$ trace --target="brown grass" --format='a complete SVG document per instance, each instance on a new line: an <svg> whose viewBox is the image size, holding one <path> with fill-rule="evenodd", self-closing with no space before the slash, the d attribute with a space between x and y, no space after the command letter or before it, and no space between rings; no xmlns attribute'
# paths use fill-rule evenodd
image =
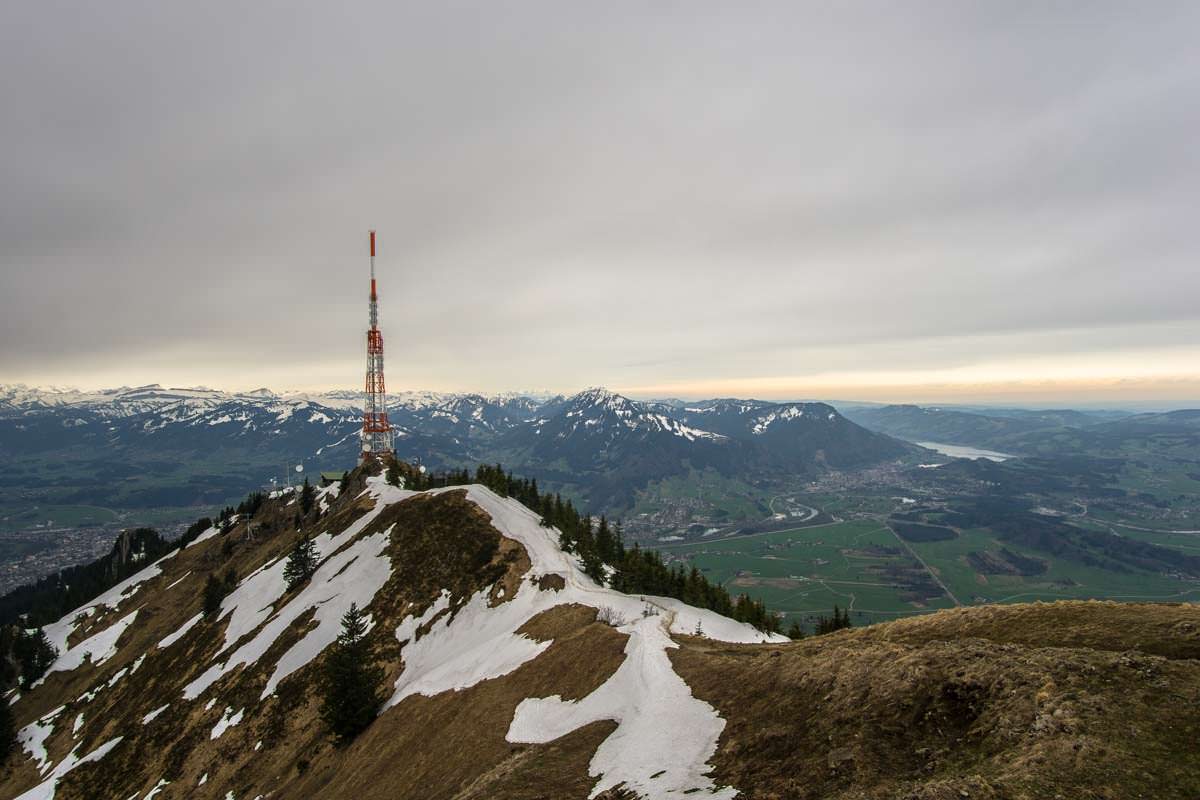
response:
<svg viewBox="0 0 1200 800"><path fill-rule="evenodd" d="M588 777L586 766L599 743L611 731L611 724L593 725L545 746L512 745L503 739L520 700L557 694L567 699L584 697L607 679L623 659L624 636L573 608L555 609L530 622L530 632L557 634L554 642L541 656L505 677L433 698L413 696L381 716L371 728L344 751L327 744L320 745L307 772L284 781L278 788L284 797L357 798L374 795L379 786L387 786L387 797L402 798L585 798L595 780Z"/></svg>
<svg viewBox="0 0 1200 800"><path fill-rule="evenodd" d="M1004 606L942 613L773 647L724 646L691 638L671 658L696 695L714 705L728 722L715 759L717 782L738 786L748 798L1056 798L1195 798L1200 790L1200 761L1194 757L1200 736L1200 662L1147 655L1146 650L1176 650L1179 628L1200 616L1196 607L1072 603L1035 606ZM1137 639L1145 651L1113 652L1131 639ZM1143 633L1136 636L1125 629L1131 617L1140 620Z"/></svg>

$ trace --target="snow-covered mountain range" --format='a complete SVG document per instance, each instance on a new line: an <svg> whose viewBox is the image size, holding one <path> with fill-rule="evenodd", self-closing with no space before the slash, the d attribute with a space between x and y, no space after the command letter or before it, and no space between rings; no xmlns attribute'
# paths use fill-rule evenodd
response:
<svg viewBox="0 0 1200 800"><path fill-rule="evenodd" d="M598 387L571 396L510 394L497 395L406 392L393 395L388 403L399 455L436 469L497 462L590 496L600 506L628 503L634 490L647 482L691 469L713 468L730 475L766 468L799 475L825 469L851 469L904 455L909 446L857 426L822 403L775 403L751 400L713 400L695 403L637 401ZM85 470L126 472L146 463L164 465L204 458L203 479L192 473L166 491L154 482L132 490L132 505L182 505L218 500L227 486L244 485L280 474L282 463L300 463L310 470L353 466L359 449L361 392L277 393L264 389L239 393L155 385L90 392L0 385L0 453L35 465L38 455ZM72 502L94 502L108 488L96 486L79 490ZM46 479L35 469L21 486ZM237 474L226 482L219 474L231 470Z"/></svg>

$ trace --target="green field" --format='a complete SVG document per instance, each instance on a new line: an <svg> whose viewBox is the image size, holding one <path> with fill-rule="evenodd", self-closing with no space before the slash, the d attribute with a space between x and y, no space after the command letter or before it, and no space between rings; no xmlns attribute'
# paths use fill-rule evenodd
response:
<svg viewBox="0 0 1200 800"><path fill-rule="evenodd" d="M904 552L894 535L878 522L866 520L844 522L745 536L712 542L660 547L664 555L686 558L712 580L719 582L735 594L744 592L765 601L771 609L785 613L791 619L830 613L834 605L850 609L857 625L953 605L946 597L914 599L903 582L881 572L887 568L915 571L913 559Z"/></svg>
<svg viewBox="0 0 1200 800"><path fill-rule="evenodd" d="M1132 491L1149 493L1163 500L1172 500L1182 497L1193 497L1200 496L1200 482L1190 476L1198 474L1196 463L1172 464L1159 461L1151 463L1130 460L1124 467L1117 484L1120 488Z"/></svg>
<svg viewBox="0 0 1200 800"><path fill-rule="evenodd" d="M1200 555L1200 519L1190 523L1186 529L1167 528L1162 521L1152 520L1141 520L1133 527L1097 516L1073 520L1075 524L1090 529L1116 533L1127 538L1169 548L1190 555Z"/></svg>
<svg viewBox="0 0 1200 800"><path fill-rule="evenodd" d="M97 526L116 522L119 518L118 513L103 507L85 505L44 504L34 508L14 509L0 511L0 529L9 530L26 529L51 522L47 527L66 527Z"/></svg>
<svg viewBox="0 0 1200 800"><path fill-rule="evenodd" d="M1187 600L1200 600L1200 585L1138 569L1120 572L1094 567L1001 542L986 530L962 530L958 538L946 541L911 543L911 547L936 571L941 579L964 605L977 603L1049 601L1060 599ZM966 561L969 552L996 551L1002 547L1042 561L1048 566L1043 574L1033 576L980 574Z"/></svg>
<svg viewBox="0 0 1200 800"><path fill-rule="evenodd" d="M1200 601L1200 583L1136 569L1120 572L1094 567L1002 542L986 529L964 529L956 539L927 542L902 542L881 521L862 519L706 542L660 546L660 551L668 558L682 559L735 594L745 593L792 619L810 622L815 615L828 615L834 605L850 609L852 622L859 625L954 606L956 600L962 605L1100 598L1127 600ZM1036 575L982 574L967 560L970 553L997 553L1003 549L1045 563L1045 572ZM1200 537L1133 531L1138 539L1191 552L1200 551ZM955 599L943 592L930 573L943 583ZM913 557L913 553L927 564L928 570Z"/></svg>

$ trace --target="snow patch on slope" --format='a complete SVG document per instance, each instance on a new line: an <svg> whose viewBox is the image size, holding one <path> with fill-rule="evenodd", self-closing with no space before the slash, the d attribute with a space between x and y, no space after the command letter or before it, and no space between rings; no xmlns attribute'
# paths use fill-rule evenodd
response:
<svg viewBox="0 0 1200 800"><path fill-rule="evenodd" d="M616 720L619 728L599 746L589 765L589 774L599 779L592 789L591 797L622 783L639 794L654 798L700 789L706 797L732 800L738 793L732 788L717 789L706 773L725 723L710 705L694 698L688 685L674 672L665 650L676 647L656 618L651 615L619 629L630 635L625 648L626 660L606 682L582 700L563 702L559 696L526 699L518 706L506 737L510 743L547 743L599 720ZM663 731L671 731L670 742L664 741Z"/></svg>
<svg viewBox="0 0 1200 800"><path fill-rule="evenodd" d="M403 651L405 668L395 685L395 691L383 708L390 708L414 693L432 696L445 691L467 688L487 679L505 675L538 655L549 646L551 642L538 642L515 632L532 616L557 604L551 596L538 590L536 586L526 582L513 600L491 609L487 591L476 592L452 618L448 615L437 621L426 635L408 644ZM397 631L398 639L423 623L411 624L407 618Z"/></svg>
<svg viewBox="0 0 1200 800"><path fill-rule="evenodd" d="M220 618L230 618L219 658L245 636L254 633L253 637L222 661L212 666L184 688L184 697L195 699L221 677L238 666L256 663L293 622L311 610L317 625L281 657L263 693L263 699L273 693L280 680L308 663L337 638L341 618L351 602L365 608L390 577L392 564L385 553L391 529L354 541L388 505L411 497L416 493L392 487L380 476L368 479L365 493L376 500L374 507L339 534L322 533L313 539L321 563L312 577L296 597L277 610L274 605L287 591L283 574L286 563L283 559L268 563L242 581L234 591L223 600Z"/></svg>
<svg viewBox="0 0 1200 800"><path fill-rule="evenodd" d="M82 758L76 758L74 748L53 771L48 779L18 796L15 800L53 800L58 780L79 765L100 760L110 752L115 746L121 742L123 737L115 737Z"/></svg>
<svg viewBox="0 0 1200 800"><path fill-rule="evenodd" d="M202 614L196 614L182 625L176 630L162 639L157 645L157 649L164 649L170 646L183 637L193 627L200 622L203 616Z"/></svg>
<svg viewBox="0 0 1200 800"><path fill-rule="evenodd" d="M46 740L53 734L55 718L64 710L66 706L59 706L18 731L17 738L21 745L38 764L39 772L44 774L51 764L45 745Z"/></svg>
<svg viewBox="0 0 1200 800"><path fill-rule="evenodd" d="M415 617L410 615L401 622L396 631L396 637L402 644L410 640L418 629L429 622L440 613L450 607L451 593L444 588L440 594L425 612Z"/></svg>
<svg viewBox="0 0 1200 800"><path fill-rule="evenodd" d="M754 420L754 424L752 428L752 433L756 435L762 435L774 422L802 418L804 415L804 410L796 406L787 406L785 408L774 410L758 417ZM833 419L832 415L828 418Z"/></svg>
<svg viewBox="0 0 1200 800"><path fill-rule="evenodd" d="M139 613L135 610L105 629L72 647L60 652L60 654L48 669L46 675L58 671L71 671L88 661L94 666L102 664L117 653L117 642L121 635L134 621ZM45 679L44 675L33 685L38 687Z"/></svg>
<svg viewBox="0 0 1200 800"><path fill-rule="evenodd" d="M217 535L222 530L221 525L217 524L210 527L198 535L197 538L187 544L184 549L186 549L201 543Z"/></svg>
<svg viewBox="0 0 1200 800"><path fill-rule="evenodd" d="M121 602L133 596L143 583L161 574L161 564L176 555L179 551L175 549L132 576L106 591L88 603L74 610L55 622L44 626L43 631L52 646L61 654L65 654L69 649L67 643L70 636L86 618L105 608L117 611Z"/></svg>
<svg viewBox="0 0 1200 800"><path fill-rule="evenodd" d="M336 483L331 484L318 490L316 496L317 504L319 509L322 514L326 512L331 504L340 494L340 485Z"/></svg>
<svg viewBox="0 0 1200 800"><path fill-rule="evenodd" d="M210 740L217 740L228 729L237 725L241 722L244 712L244 708L234 712L231 707L226 707L222 717L211 731Z"/></svg>
<svg viewBox="0 0 1200 800"><path fill-rule="evenodd" d="M155 719L169 708L169 704L166 704L153 710L142 717L142 724L147 724Z"/></svg>
<svg viewBox="0 0 1200 800"><path fill-rule="evenodd" d="M614 719L619 725L598 750L589 769L598 779L593 795L624 780L654 800L696 789L721 798L732 798L736 791L716 788L706 774L724 723L709 704L695 698L672 668L664 650L674 646L669 633L693 633L699 625L707 637L730 642L787 641L781 636L764 634L749 626L669 598L637 598L599 586L583 573L576 557L560 550L555 529L541 527L538 515L516 502L502 498L483 486L467 486L468 498L489 515L496 530L525 546L532 567L512 600L490 607L486 589L474 594L452 614L435 619L445 594L419 617L406 617L397 630L405 665L385 710L414 694L429 696L470 687L481 681L506 675L540 654L551 642L538 642L516 632L531 618L559 604L574 603L605 609L624 622L619 629L629 635L626 660L606 685L570 709L558 699L523 701L512 723L510 741L547 741L597 719ZM557 591L542 591L535 581L547 573L563 576L566 587ZM664 729L684 739L679 745L662 741ZM433 618L430 632L411 641L417 629ZM662 719L673 720L686 729L663 725Z"/></svg>

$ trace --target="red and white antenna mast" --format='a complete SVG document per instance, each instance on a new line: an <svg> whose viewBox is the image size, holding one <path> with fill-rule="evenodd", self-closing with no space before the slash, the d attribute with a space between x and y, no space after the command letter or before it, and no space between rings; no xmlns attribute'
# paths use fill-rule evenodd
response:
<svg viewBox="0 0 1200 800"><path fill-rule="evenodd" d="M371 229L369 233L370 245L370 270L371 276L369 306L369 316L370 326L367 332L367 365L365 391L365 408L362 432L362 458L394 453L393 431L388 419L384 375L384 350L382 333L378 328L378 310L375 271L375 231Z"/></svg>

